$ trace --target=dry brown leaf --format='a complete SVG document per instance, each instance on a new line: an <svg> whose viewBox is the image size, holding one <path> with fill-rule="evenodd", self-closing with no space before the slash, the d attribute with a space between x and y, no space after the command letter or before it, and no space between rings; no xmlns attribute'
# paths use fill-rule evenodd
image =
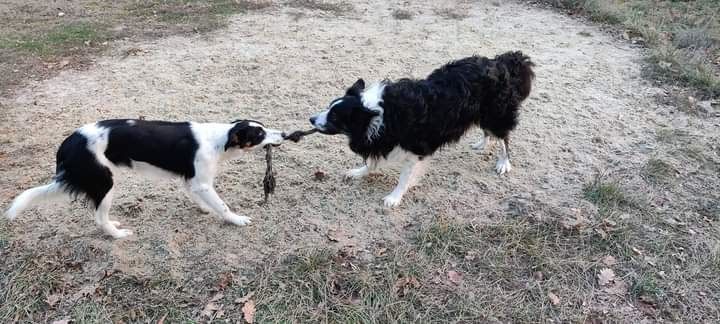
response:
<svg viewBox="0 0 720 324"><path fill-rule="evenodd" d="M398 279L394 285L394 290L398 296L402 297L412 288L419 288L420 284L418 280L414 277L404 277L399 279Z"/></svg>
<svg viewBox="0 0 720 324"><path fill-rule="evenodd" d="M601 260L602 263L607 266L612 266L616 264L618 264L617 263L616 259L612 256L610 255L604 256Z"/></svg>
<svg viewBox="0 0 720 324"><path fill-rule="evenodd" d="M58 303L62 298L62 295L58 294L51 294L47 296L46 301L49 306L52 307Z"/></svg>
<svg viewBox="0 0 720 324"><path fill-rule="evenodd" d="M462 280L463 276L461 273L454 271L453 272L452 270L447 273L448 280L457 285L459 285Z"/></svg>
<svg viewBox="0 0 720 324"><path fill-rule="evenodd" d="M242 310L244 320L248 323L253 323L254 321L254 317L256 309L255 308L255 304L253 300L248 300L244 305L241 310Z"/></svg>
<svg viewBox="0 0 720 324"><path fill-rule="evenodd" d="M229 286L232 282L233 278L233 276L231 272L224 272L220 274L220 277L217 284L216 283L216 288L219 290L223 290Z"/></svg>
<svg viewBox="0 0 720 324"><path fill-rule="evenodd" d="M57 320L50 323L52 324L69 324L70 320L68 319L60 319L62 320Z"/></svg>
<svg viewBox="0 0 720 324"><path fill-rule="evenodd" d="M576 219L565 219L561 222L564 228L568 230L577 229L579 229L583 227L588 224L588 219L578 213L575 218Z"/></svg>
<svg viewBox="0 0 720 324"><path fill-rule="evenodd" d="M220 306L213 302L211 302L207 304L201 312L201 316L210 317L214 314L214 312L220 309Z"/></svg>
<svg viewBox="0 0 720 324"><path fill-rule="evenodd" d="M560 298L555 294L551 292L548 292L547 296L550 301L552 305L558 305L560 302Z"/></svg>
<svg viewBox="0 0 720 324"><path fill-rule="evenodd" d="M255 292L251 292L244 296L245 297L237 298L234 302L237 304L242 304L248 301L249 300L254 296Z"/></svg>
<svg viewBox="0 0 720 324"><path fill-rule="evenodd" d="M600 286L605 286L607 285L615 279L615 274L613 270L608 268L605 268L600 271L598 275L598 282Z"/></svg>
<svg viewBox="0 0 720 324"><path fill-rule="evenodd" d="M621 296L627 293L627 285L623 280L616 278L613 284L604 289L605 292L616 295Z"/></svg>

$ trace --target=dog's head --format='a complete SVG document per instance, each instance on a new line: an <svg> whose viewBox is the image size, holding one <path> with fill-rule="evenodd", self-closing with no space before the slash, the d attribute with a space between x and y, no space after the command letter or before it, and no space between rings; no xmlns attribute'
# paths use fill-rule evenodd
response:
<svg viewBox="0 0 720 324"><path fill-rule="evenodd" d="M225 145L225 150L232 148L247 150L250 150L263 147L267 145L278 145L282 143L284 138L284 133L277 130L265 128L264 125L259 122L250 120L237 120L232 123L233 127L228 132L228 139Z"/></svg>
<svg viewBox="0 0 720 324"><path fill-rule="evenodd" d="M339 134L350 134L356 127L360 129L366 128L369 122L373 117L378 116L380 112L369 109L363 104L362 94L365 89L365 84L362 79L358 79L351 87L347 89L345 95L332 101L326 110L315 115L310 118L310 123L321 133L330 135Z"/></svg>

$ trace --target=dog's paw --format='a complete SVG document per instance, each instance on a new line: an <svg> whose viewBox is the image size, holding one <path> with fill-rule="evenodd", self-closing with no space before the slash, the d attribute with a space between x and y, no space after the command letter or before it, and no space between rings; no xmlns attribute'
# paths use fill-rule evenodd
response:
<svg viewBox="0 0 720 324"><path fill-rule="evenodd" d="M488 140L482 140L476 143L474 143L470 145L473 150L482 151L485 149L487 141Z"/></svg>
<svg viewBox="0 0 720 324"><path fill-rule="evenodd" d="M121 226L121 223L118 221L111 221L113 220L109 221L109 222L112 226L117 227Z"/></svg>
<svg viewBox="0 0 720 324"><path fill-rule="evenodd" d="M250 224L251 222L251 218L244 216L240 216L235 214L231 214L227 216L226 215L225 220L228 222L238 226L245 226Z"/></svg>
<svg viewBox="0 0 720 324"><path fill-rule="evenodd" d="M127 229L118 229L112 233L111 232L111 236L115 239L119 239L127 237L133 235L133 233L131 230Z"/></svg>
<svg viewBox="0 0 720 324"><path fill-rule="evenodd" d="M352 169L346 172L345 177L349 179L360 179L368 175L369 174L367 166L363 166L363 167Z"/></svg>
<svg viewBox="0 0 720 324"><path fill-rule="evenodd" d="M402 197L391 194L390 194L385 197L384 198L384 206L390 208L398 206L400 204Z"/></svg>
<svg viewBox="0 0 720 324"><path fill-rule="evenodd" d="M512 167L509 160L507 159L501 159L497 161L496 166L496 172L500 175L504 174L511 171Z"/></svg>

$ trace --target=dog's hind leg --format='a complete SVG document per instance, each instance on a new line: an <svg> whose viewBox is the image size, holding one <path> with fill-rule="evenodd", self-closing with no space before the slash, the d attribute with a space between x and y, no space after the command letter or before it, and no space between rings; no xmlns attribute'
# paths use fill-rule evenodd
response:
<svg viewBox="0 0 720 324"><path fill-rule="evenodd" d="M500 154L496 163L496 172L500 175L504 174L511 171L512 167L510 162L509 141L509 136L505 136L500 143Z"/></svg>
<svg viewBox="0 0 720 324"><path fill-rule="evenodd" d="M490 134L486 131L483 128L482 133L483 131L483 136L478 142L471 144L471 148L475 150L482 151L490 144L491 138Z"/></svg>
<svg viewBox="0 0 720 324"><path fill-rule="evenodd" d="M240 216L230 211L229 207L225 203L219 196L213 187L212 183L202 182L195 179L190 180L191 191L201 199L218 215L225 221L240 226L249 225L251 221L250 217Z"/></svg>
<svg viewBox="0 0 720 324"><path fill-rule="evenodd" d="M123 238L132 235L132 231L127 229L118 229L117 226L121 225L116 221L111 221L109 218L109 212L111 207L113 196L113 190L112 187L103 195L99 195L102 196L96 206L95 216L97 225L106 233L116 239ZM97 197L93 197L94 201Z"/></svg>

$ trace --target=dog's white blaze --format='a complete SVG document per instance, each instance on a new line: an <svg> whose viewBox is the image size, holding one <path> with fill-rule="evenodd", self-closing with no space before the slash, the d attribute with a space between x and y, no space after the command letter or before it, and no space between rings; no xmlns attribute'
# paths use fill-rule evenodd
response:
<svg viewBox="0 0 720 324"><path fill-rule="evenodd" d="M366 134L368 141L374 140L378 135L383 125L383 117L384 109L380 106L385 86L386 86L384 82L379 82L372 85L362 93L361 97L363 105L368 109L378 112L380 114L372 118L368 127Z"/></svg>
<svg viewBox="0 0 720 324"><path fill-rule="evenodd" d="M116 165L107 159L104 153L108 147L109 128L101 127L96 124L87 124L76 130L87 139L87 149L94 155L100 164L110 169L114 173L117 169Z"/></svg>
<svg viewBox="0 0 720 324"><path fill-rule="evenodd" d="M138 173L151 178L156 179L162 179L175 178L180 177L176 174L171 172L155 166L149 163L140 161L131 160L131 166L132 170Z"/></svg>

